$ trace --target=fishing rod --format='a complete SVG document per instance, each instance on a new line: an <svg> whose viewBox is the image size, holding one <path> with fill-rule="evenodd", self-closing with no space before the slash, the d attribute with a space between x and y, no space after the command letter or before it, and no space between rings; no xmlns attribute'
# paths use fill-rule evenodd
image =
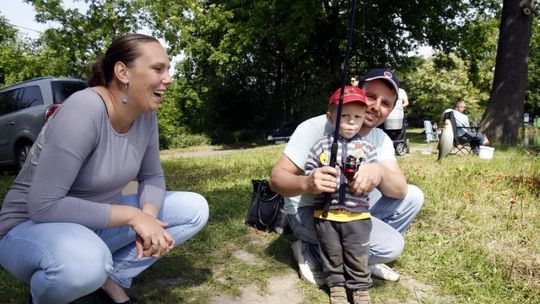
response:
<svg viewBox="0 0 540 304"><path fill-rule="evenodd" d="M351 0L351 14L349 22L349 26L347 43L345 51L345 55L342 74L341 75L341 86L339 99L337 109L334 134L333 139L331 147L329 165L330 167L335 168L337 159L338 148L339 130L340 123L343 104L344 93L345 87L345 83L347 78L349 67L350 52L354 27L356 8L356 0ZM325 193L324 200L323 217L327 216L330 207L331 197L331 193Z"/></svg>

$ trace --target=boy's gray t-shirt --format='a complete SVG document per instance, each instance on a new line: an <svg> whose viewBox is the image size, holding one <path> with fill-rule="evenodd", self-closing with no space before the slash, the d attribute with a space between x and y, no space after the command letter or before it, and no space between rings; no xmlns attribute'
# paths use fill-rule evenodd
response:
<svg viewBox="0 0 540 304"><path fill-rule="evenodd" d="M128 182L136 178L139 182L139 200L141 208L145 203L151 203L161 208L165 193L165 182L159 156L159 143L156 112L142 114L133 123L128 132L119 135L111 126L104 101L96 92L89 88L71 95L45 125L32 148L25 164L6 195L0 214L0 238L18 224L31 218L36 222L65 222L78 223L93 229L106 227L111 213L111 205L119 202L122 190Z"/></svg>

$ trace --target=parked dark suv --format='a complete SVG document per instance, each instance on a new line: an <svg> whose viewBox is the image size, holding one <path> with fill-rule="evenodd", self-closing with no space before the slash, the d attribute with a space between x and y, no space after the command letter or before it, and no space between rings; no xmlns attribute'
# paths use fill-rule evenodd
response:
<svg viewBox="0 0 540 304"><path fill-rule="evenodd" d="M291 136L294 132L299 123L295 122L285 122L271 131L267 138L267 141L271 143L278 144L284 143L288 142Z"/></svg>
<svg viewBox="0 0 540 304"><path fill-rule="evenodd" d="M37 137L46 120L66 98L75 92L87 87L87 83L79 79L67 78L42 77L26 81L0 89L0 165L16 165L20 170L33 143Z"/></svg>

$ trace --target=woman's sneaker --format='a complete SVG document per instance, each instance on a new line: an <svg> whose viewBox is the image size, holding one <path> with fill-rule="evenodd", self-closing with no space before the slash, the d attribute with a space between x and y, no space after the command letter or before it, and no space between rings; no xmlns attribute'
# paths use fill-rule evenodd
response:
<svg viewBox="0 0 540 304"><path fill-rule="evenodd" d="M316 260L307 250L305 252L303 249L303 244L301 240L297 240L291 245L294 257L297 261L300 275L303 279L311 283L316 285L321 286L325 285L325 281L324 276L320 269L319 264Z"/></svg>
<svg viewBox="0 0 540 304"><path fill-rule="evenodd" d="M390 267L385 264L380 263L380 264L369 265L369 269L371 273L371 276L378 279L390 281L395 282L399 281L400 277L401 276L390 268Z"/></svg>

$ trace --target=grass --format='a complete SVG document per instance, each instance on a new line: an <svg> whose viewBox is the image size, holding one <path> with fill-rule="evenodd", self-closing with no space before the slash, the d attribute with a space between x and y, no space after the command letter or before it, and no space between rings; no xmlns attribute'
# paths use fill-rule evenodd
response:
<svg viewBox="0 0 540 304"><path fill-rule="evenodd" d="M471 156L449 156L440 163L435 162L436 155L419 153L431 150L436 144L424 144L422 133L412 130L408 135L414 152L398 160L410 183L419 186L425 193L424 207L406 235L406 249L392 266L408 279L398 284L376 281L370 292L374 303L540 303L540 209L540 158L519 148L497 147L494 158L490 161ZM209 303L212 297L222 295L239 295L242 288L253 283L260 292L267 291L267 279L297 269L291 257L290 244L294 237L255 232L243 224L251 193L251 178L268 178L271 167L279 158L284 145L246 149L241 152L211 157L164 159L163 164L169 189L179 189L203 193L210 205L210 220L207 226L191 240L174 250L135 280L132 292L149 303ZM0 269L0 303L26 303L28 286L16 280L4 271ZM326 293L301 281L297 286L304 298L304 303L328 303ZM0 199L4 196L14 176L6 175L0 177ZM238 256L250 252L248 258Z"/></svg>

